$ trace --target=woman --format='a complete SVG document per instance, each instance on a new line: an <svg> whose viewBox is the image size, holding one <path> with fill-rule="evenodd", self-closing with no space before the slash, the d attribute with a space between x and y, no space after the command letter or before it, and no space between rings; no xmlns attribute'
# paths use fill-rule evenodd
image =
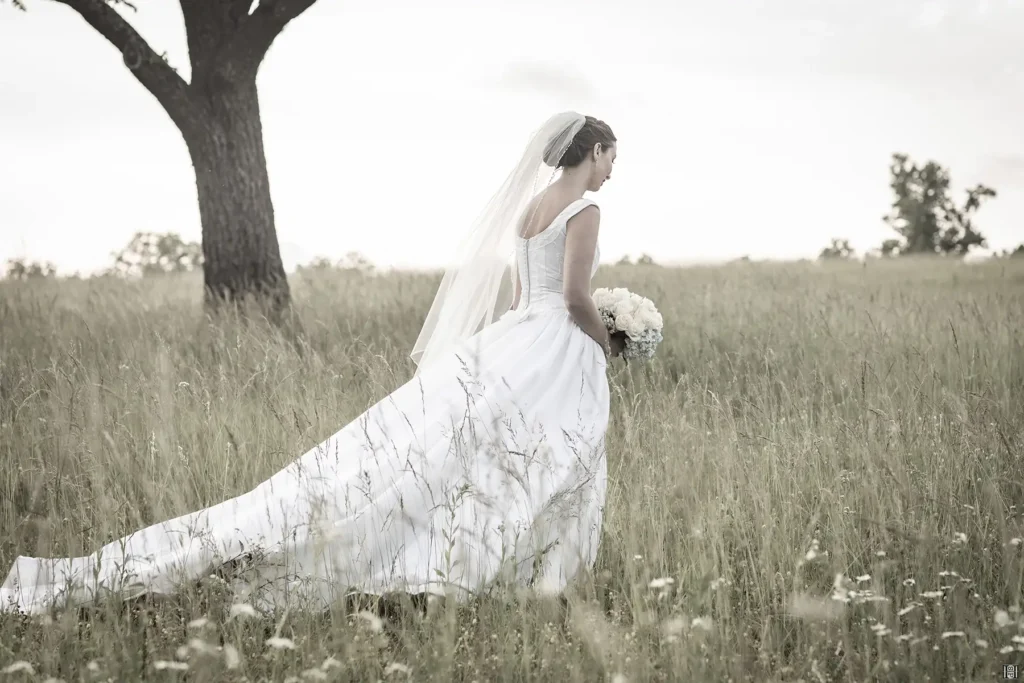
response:
<svg viewBox="0 0 1024 683"><path fill-rule="evenodd" d="M268 608L307 599L328 604L349 591L470 594L503 580L559 593L581 568L593 562L599 539L606 480L604 440L609 408L606 360L621 351L620 341L609 337L589 292L598 257L599 211L583 193L598 190L609 177L618 150L612 130L601 121L570 112L556 115L535 133L518 165L473 227L455 266L446 273L412 354L419 364L416 376L341 430L248 493L197 512L147 527L81 558L47 559L18 557L0 591L0 609L40 614L54 605L80 604L109 589L128 597L142 593L168 593L226 563L243 564L237 587L249 601ZM559 179L537 194L536 183L545 167L563 169ZM502 288L505 267L515 257L514 287Z"/></svg>

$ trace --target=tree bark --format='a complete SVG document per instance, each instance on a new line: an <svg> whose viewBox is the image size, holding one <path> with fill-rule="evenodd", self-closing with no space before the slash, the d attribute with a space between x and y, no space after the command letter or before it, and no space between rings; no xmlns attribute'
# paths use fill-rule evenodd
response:
<svg viewBox="0 0 1024 683"><path fill-rule="evenodd" d="M265 312L276 321L289 304L290 293L280 253L264 149L258 94L253 72L251 78L238 74L233 77L217 78L218 82L204 92L192 92L204 116L182 130L194 166L202 227L203 267L207 308L215 308L222 303L241 302L251 295L267 307Z"/></svg>

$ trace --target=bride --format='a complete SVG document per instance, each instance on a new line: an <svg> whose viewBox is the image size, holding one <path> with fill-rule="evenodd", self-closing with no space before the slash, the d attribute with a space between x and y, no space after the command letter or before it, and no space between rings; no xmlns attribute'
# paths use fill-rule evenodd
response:
<svg viewBox="0 0 1024 683"><path fill-rule="evenodd" d="M228 563L240 566L235 589L252 604L268 609L302 600L331 603L351 591L374 594L390 592L431 593L464 597L503 582L555 594L595 559L600 534L606 482L604 438L609 416L608 358L621 352L620 342L608 335L591 296L590 281L598 262L599 209L584 193L597 191L610 176L617 152L613 131L599 120L568 111L551 117L531 138L521 160L475 222L444 278L411 355L418 365L416 376L352 422L249 492L205 509L141 529L85 557L53 559L18 557L0 589L0 611L35 613L85 603L113 591L126 598L145 593L170 593Z"/></svg>

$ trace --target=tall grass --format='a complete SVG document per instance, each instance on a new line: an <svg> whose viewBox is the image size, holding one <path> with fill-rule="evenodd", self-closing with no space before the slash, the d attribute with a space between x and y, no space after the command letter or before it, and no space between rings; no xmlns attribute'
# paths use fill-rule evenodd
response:
<svg viewBox="0 0 1024 683"><path fill-rule="evenodd" d="M130 611L113 602L40 620L0 616L0 669L27 679L100 680L385 680L450 681L994 680L1006 664L1024 664L1024 623L1020 614L1024 527L1024 265L1010 261L970 265L941 261L896 261L862 264L749 264L683 269L603 267L595 284L626 286L655 299L666 318L665 341L653 364L613 365L608 497L601 552L593 572L569 593L569 606L523 595L459 605L440 604L388 627L340 607L325 614L282 613L271 620L229 614L231 595L213 578L169 601L140 603ZM137 528L247 491L412 377L410 350L437 282L432 276L330 272L292 282L301 333L290 338L257 323L203 321L198 279L0 283L0 574L19 556L82 555Z"/></svg>

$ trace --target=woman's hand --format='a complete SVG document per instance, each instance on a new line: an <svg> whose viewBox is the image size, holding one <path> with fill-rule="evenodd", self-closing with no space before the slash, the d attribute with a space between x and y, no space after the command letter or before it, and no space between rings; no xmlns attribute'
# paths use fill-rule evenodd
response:
<svg viewBox="0 0 1024 683"><path fill-rule="evenodd" d="M616 357L621 356L624 350L626 341L626 333L621 331L610 334L610 342L609 344L610 350L609 357Z"/></svg>

